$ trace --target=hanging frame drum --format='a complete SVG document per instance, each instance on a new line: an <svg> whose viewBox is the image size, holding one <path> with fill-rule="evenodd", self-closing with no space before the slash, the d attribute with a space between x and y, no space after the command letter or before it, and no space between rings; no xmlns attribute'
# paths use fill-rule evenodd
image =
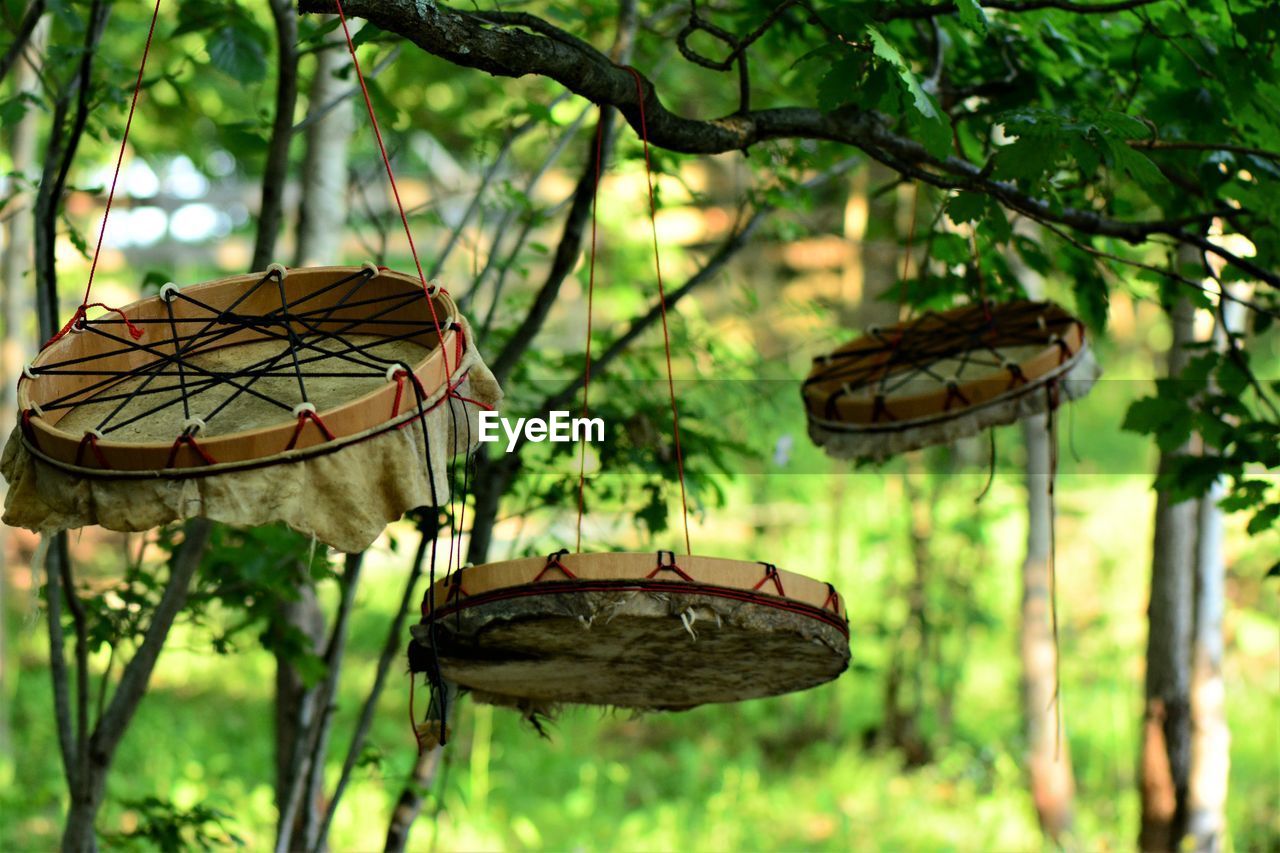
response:
<svg viewBox="0 0 1280 853"><path fill-rule="evenodd" d="M563 550L547 557L516 560L463 569L434 585L423 604L423 621L415 627L411 667L428 672L438 663L440 677L470 691L479 700L538 711L566 703L669 710L776 695L822 684L842 674L849 660L849 630L841 600L833 586L765 564L696 556L676 556L670 552L575 554Z"/></svg>
<svg viewBox="0 0 1280 853"><path fill-rule="evenodd" d="M1053 303L1020 300L1001 304L979 303L939 312L929 312L887 328L876 328L827 355L817 357L802 390L811 438L833 457L881 460L888 456L977 434L983 429L1056 408L1063 393L1072 400L1086 394L1101 372L1090 350L1084 324Z"/></svg>
<svg viewBox="0 0 1280 853"><path fill-rule="evenodd" d="M494 406L502 394L474 348L469 328L446 293L408 276L366 264L362 267L282 268L180 288L175 287L88 321L81 316L25 369L17 391L22 417L6 448L2 467L9 484L5 523L43 531L99 524L112 530L142 530L195 514L243 526L280 520L341 550L360 550L409 507L440 504L448 496L447 460L475 443L477 408Z"/></svg>

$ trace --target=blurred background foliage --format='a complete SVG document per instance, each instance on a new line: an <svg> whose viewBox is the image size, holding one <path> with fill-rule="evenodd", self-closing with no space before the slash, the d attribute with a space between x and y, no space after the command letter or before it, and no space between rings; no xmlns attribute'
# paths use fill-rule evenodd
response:
<svg viewBox="0 0 1280 853"><path fill-rule="evenodd" d="M764 143L743 154L692 157L654 150L663 265L672 282L684 281L755 203L779 208L714 282L682 302L672 329L698 551L774 563L838 584L849 607L854 660L839 681L803 694L666 715L567 710L542 739L514 713L465 702L410 844L416 849L1038 849L1043 843L1024 777L1017 638L1026 519L1020 433L998 429L990 488L986 438L868 468L830 462L808 442L797 387L810 362L895 301L908 231L941 263L904 284L909 303L935 308L971 292L970 249L958 225L981 220L977 241L994 293L1018 292L1024 280L1009 257L1040 274L1045 292L1089 320L1107 376L1092 395L1060 412L1057 555L1063 721L1077 781L1075 844L1090 849L1130 848L1138 827L1136 780L1157 447L1124 425L1132 401L1151 395L1170 336L1157 281L1114 263L1102 269L1039 232L1002 236L983 200L908 189L885 168L858 162L812 189L800 182L840 167L850 150L825 143ZM108 847L271 846L275 837L272 653L286 653L313 682L324 666L273 612L279 599L310 578L328 610L337 604L336 560L289 530L220 531L111 775L98 831ZM430 261L459 233L441 277L466 303L486 354L497 353L518 325L559 236L559 221L587 152L595 113L538 76L504 80L459 68L366 24L356 38L423 257ZM167 281L195 282L247 269L273 101L274 34L263 4L198 0L164 11L95 293L114 305ZM1276 850L1280 844L1280 605L1264 577L1277 558L1275 531L1246 534L1249 514L1229 517L1225 674L1231 740L1228 850ZM65 793L55 737L33 536L10 529L5 550L5 739L0 756L0 849L47 849L59 837ZM586 534L597 549L671 547L675 492L663 399L661 337L649 331L593 387L593 413L606 418L608 441L593 449ZM1074 16L1048 12L1037 34L994 17L989 23L1055 73L1017 81L1008 102L1042 105L1004 123L1025 141L998 160L1011 179L1045 183L1054 160L1024 149L1045 132L1070 162L1129 171L1140 189L1118 184L1106 203L1123 214L1145 209L1167 189L1119 139L1140 131L1105 111L1087 122L1056 107L1090 99L1089 64L1119 62ZM117 3L98 55L88 132L75 163L58 252L63 317L79 296L147 20L145 4ZM600 192L594 345L604 348L655 296L640 143L625 126ZM135 635L173 531L127 537L87 529L71 540L95 626L95 672ZM797 58L803 35L784 20L754 50L753 103L812 102L836 109L854 88L900 111L907 96L890 64L821 51ZM330 838L334 850L379 847L394 803L414 764L407 677L397 665ZM577 448L532 446L502 505L490 559L549 552L572 541ZM417 543L412 524L400 522L369 553L337 699L336 744L351 732ZM588 268L583 258L561 292L542 334L507 382L508 409L521 415L581 372ZM347 167L351 208L341 256L411 269L369 128L358 111ZM667 39L641 38L633 62L660 83L669 109L708 116L733 112L738 94L722 74L682 62ZM78 61L85 3L51 1L45 63L54 70ZM549 21L602 45L616 14L611 4L538 4ZM7 318L6 347L30 354L37 336L29 292ZM7 131L48 108L39 87L35 96L4 90L0 110ZM1248 341L1255 374L1280 376L1280 342L1264 329ZM333 21L301 18L304 76L316 51L332 49ZM716 19L736 31L750 30L768 8L748 2ZM643 4L647 28L669 33L684 11ZM475 217L458 229L481 175L498 162ZM978 122L956 123L960 147L980 145ZM1147 113L1162 124L1187 106L1161 100ZM1249 462L1249 473L1274 494L1274 475ZM947 18L947 36L959 40L973 23ZM1184 71L1166 60L1151 69L1176 81ZM8 193L26 190L31 176L10 173ZM303 169L303 145L294 145L289 174ZM279 257L291 257L292 224L282 234ZM16 21L25 4L4 0L6 18Z"/></svg>

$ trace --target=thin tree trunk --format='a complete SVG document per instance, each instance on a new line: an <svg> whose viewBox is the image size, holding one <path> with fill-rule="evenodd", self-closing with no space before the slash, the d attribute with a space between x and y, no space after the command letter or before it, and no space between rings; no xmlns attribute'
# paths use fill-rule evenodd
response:
<svg viewBox="0 0 1280 853"><path fill-rule="evenodd" d="M1028 529L1026 554L1022 567L1022 588L1020 638L1022 704L1027 745L1027 768L1030 788L1040 827L1047 837L1060 845L1073 828L1074 782L1071 760L1056 696L1057 650L1052 632L1050 566L1052 546L1051 476L1052 440L1046 415L1037 415L1023 421L1023 434L1027 457L1027 491Z"/></svg>
<svg viewBox="0 0 1280 853"><path fill-rule="evenodd" d="M1191 747L1190 687L1197 515L1197 500L1174 501L1168 493L1160 492L1157 497L1146 661L1147 665L1140 765L1141 827L1138 846L1147 851L1177 850L1186 831ZM1178 377L1191 357L1187 346L1192 343L1194 310L1189 300L1183 296L1169 310L1174 335L1168 357L1168 375ZM1161 454L1162 471L1172 454ZM1188 447L1180 447L1174 453L1185 453Z"/></svg>
<svg viewBox="0 0 1280 853"><path fill-rule="evenodd" d="M1223 848L1226 819L1225 811L1230 762L1230 732L1225 715L1225 686L1222 673L1223 634L1222 621L1225 605L1225 567L1223 557L1223 513L1218 504L1226 496L1226 483L1220 479L1199 502L1191 687L1192 740L1188 786L1188 814L1187 831L1194 841L1196 850L1215 853Z"/></svg>
<svg viewBox="0 0 1280 853"><path fill-rule="evenodd" d="M417 757L409 783L404 787L393 811L385 842L385 852L390 853L401 853L405 848L412 825L421 811L423 793L431 788L436 777L444 747L436 746L423 752Z"/></svg>
<svg viewBox="0 0 1280 853"><path fill-rule="evenodd" d="M264 270L274 259L276 240L283 218L283 199L298 91L298 47L297 16L290 0L270 0L270 8L276 31L276 45L278 53L275 113L263 176L262 196L257 233L251 264L254 270Z"/></svg>
<svg viewBox="0 0 1280 853"><path fill-rule="evenodd" d="M26 279L32 268L33 222L27 209L31 203L30 193L22 188L27 180L35 180L35 157L41 112L31 108L11 129L9 144L12 173L16 179L6 189L13 194L7 206L11 210L4 227L4 248L0 258L0 319L3 323L3 337L0 341L0 424L9 425L16 420L16 375L30 348L21 326L30 313L30 292ZM9 576L6 561L10 528L0 525L0 770L0 783L4 780L12 755L10 716L11 700L16 684L10 665L8 610ZM36 68L25 58L16 60L12 67L14 95L37 93L39 83ZM40 21L34 24L24 53L28 57L43 56L47 25ZM32 9L43 8L42 4L32 4Z"/></svg>
<svg viewBox="0 0 1280 853"><path fill-rule="evenodd" d="M309 110L298 216L297 236L294 257L294 266L333 264L340 261L348 209L348 148L355 122L352 99L346 96L347 82L336 75L351 64L342 30L333 30L325 39L326 48L316 52L316 66L308 94Z"/></svg>
<svg viewBox="0 0 1280 853"><path fill-rule="evenodd" d="M1225 685L1222 673L1223 638L1222 623L1226 603L1223 511L1219 505L1227 491L1225 480L1218 480L1199 503L1191 685L1192 733L1188 829L1197 850L1215 853L1223 848L1226 826L1225 810L1230 764L1230 734L1225 711ZM1221 351L1228 347L1228 335L1243 326L1244 307L1224 301L1221 306L1218 325L1215 331L1215 345Z"/></svg>
<svg viewBox="0 0 1280 853"><path fill-rule="evenodd" d="M104 797L106 780L117 748L147 690L150 678L173 623L186 601L191 581L204 555L213 522L199 518L189 520L184 527L184 540L171 561L170 575L137 652L126 665L110 702L83 747L88 760L77 770L62 846L63 851L89 851L97 849L94 824ZM66 588L61 591L69 597L75 594L73 589ZM61 647L54 650L60 656ZM50 617L55 615L51 606Z"/></svg>

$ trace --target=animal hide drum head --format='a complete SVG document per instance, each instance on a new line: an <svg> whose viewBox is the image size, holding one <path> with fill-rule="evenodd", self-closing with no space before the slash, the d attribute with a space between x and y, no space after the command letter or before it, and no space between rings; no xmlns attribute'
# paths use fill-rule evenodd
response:
<svg viewBox="0 0 1280 853"><path fill-rule="evenodd" d="M178 288L167 284L161 293L91 319L82 318L48 344L25 370L17 390L21 415L0 464L7 482L4 522L47 533L94 524L118 531L139 531L195 515L242 526L282 522L343 551L362 550L407 509L448 500L448 460L476 445L479 409L496 406L502 393L474 347L468 325L446 292L409 276L367 264L361 267L281 268Z"/></svg>
<svg viewBox="0 0 1280 853"><path fill-rule="evenodd" d="M482 701L529 709L574 704L669 710L770 696L810 688L834 679L846 669L849 658L848 626L839 596L832 586L761 563L659 553L558 554L545 558L530 558L467 568L436 584L427 599L424 620L413 629L415 643L438 659L441 675Z"/></svg>
<svg viewBox="0 0 1280 853"><path fill-rule="evenodd" d="M1005 424L1056 408L1062 396L1075 400L1088 392L1101 372L1089 347L1085 326L1055 303L1020 300L1001 304L976 303L940 312L929 312L886 328L874 328L831 353L816 358L801 391L812 439L832 457L879 460L894 454L964 438L992 426Z"/></svg>

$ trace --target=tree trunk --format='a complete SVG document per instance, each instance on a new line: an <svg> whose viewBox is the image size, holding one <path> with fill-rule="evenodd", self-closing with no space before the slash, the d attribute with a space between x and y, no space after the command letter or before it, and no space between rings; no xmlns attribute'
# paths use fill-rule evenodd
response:
<svg viewBox="0 0 1280 853"><path fill-rule="evenodd" d="M19 367L28 359L29 343L20 324L30 315L31 292L28 288L28 276L32 268L33 222L27 209L31 203L30 193L22 189L24 182L36 180L35 159L40 112L32 108L11 128L9 146L12 173L18 180L3 183L6 192L12 192L4 229L4 247L0 259L0 319L3 323L3 337L0 341L0 422L6 426L16 421L16 378ZM9 527L0 524L0 785L8 781L12 755L10 716L11 700L16 684L16 670L11 672L12 655L9 648L7 555ZM14 95L37 92L39 82L36 70L26 58L17 60L12 70ZM42 20L32 32L23 57L43 55L47 26Z"/></svg>
<svg viewBox="0 0 1280 853"><path fill-rule="evenodd" d="M423 792L432 788L441 760L443 747L436 746L423 752L417 757L410 782L404 787L393 812L385 842L385 853L401 853L405 848L411 828L421 809Z"/></svg>
<svg viewBox="0 0 1280 853"><path fill-rule="evenodd" d="M1050 561L1052 557L1052 440L1047 415L1037 415L1023 421L1023 434L1027 457L1027 493L1028 527L1026 554L1022 567L1022 588L1020 634L1020 653L1022 665L1021 689L1027 748L1027 768L1029 785L1041 829L1047 837L1060 845L1070 833L1073 822L1074 779L1070 755L1056 695L1058 653L1052 629Z"/></svg>
<svg viewBox="0 0 1280 853"><path fill-rule="evenodd" d="M345 98L308 126L293 266L336 264L340 259L347 212L347 149L354 125L351 99ZM288 658L277 654L275 706L276 801L282 814L286 810L284 801L293 781L291 776L298 757L293 755L300 728L307 725L315 712L316 686L308 689L298 671ZM315 115L342 95L346 85L334 74L351 63L341 30L332 31L325 39L329 47L316 53L316 66L309 94L309 114ZM314 654L323 653L327 620L317 600L314 588L309 582L300 587L298 600L283 602L277 618L300 631L310 640ZM305 844L305 827L315 825L323 803L309 799L298 809L296 823L291 837ZM283 195L283 173L270 188L264 185L263 209ZM274 252L274 242L261 233L258 242L264 253L259 261ZM260 228L269 226L267 218L262 218Z"/></svg>
<svg viewBox="0 0 1280 853"><path fill-rule="evenodd" d="M1147 665L1140 768L1141 820L1139 847L1149 851L1177 850L1187 829L1187 804L1191 750L1190 686L1197 514L1197 500L1175 502L1169 494L1161 491L1157 497L1146 661ZM1169 309L1174 334L1168 357L1168 376L1178 377L1191 356L1187 346L1193 342L1194 308L1184 296ZM1187 446L1161 456L1162 471L1171 455L1187 452Z"/></svg>
<svg viewBox="0 0 1280 853"><path fill-rule="evenodd" d="M1213 853L1222 849L1226 825L1225 809L1230 765L1230 733L1225 714L1225 686L1222 674L1223 635L1222 623L1226 599L1223 539L1224 533L1223 512L1219 505L1227 491L1226 482L1219 479L1199 502L1191 686L1192 733L1188 828L1197 850ZM1228 334L1243 327L1243 306L1223 300L1215 333L1215 345L1221 351L1228 347Z"/></svg>
<svg viewBox="0 0 1280 853"><path fill-rule="evenodd" d="M326 49L316 52L316 67L309 91L308 118L314 117L327 108L327 112L307 126L294 262L295 266L334 264L340 262L348 208L348 148L355 124L353 103L350 97L344 97L348 83L336 75L351 64L343 33L339 28L328 34L325 40Z"/></svg>

